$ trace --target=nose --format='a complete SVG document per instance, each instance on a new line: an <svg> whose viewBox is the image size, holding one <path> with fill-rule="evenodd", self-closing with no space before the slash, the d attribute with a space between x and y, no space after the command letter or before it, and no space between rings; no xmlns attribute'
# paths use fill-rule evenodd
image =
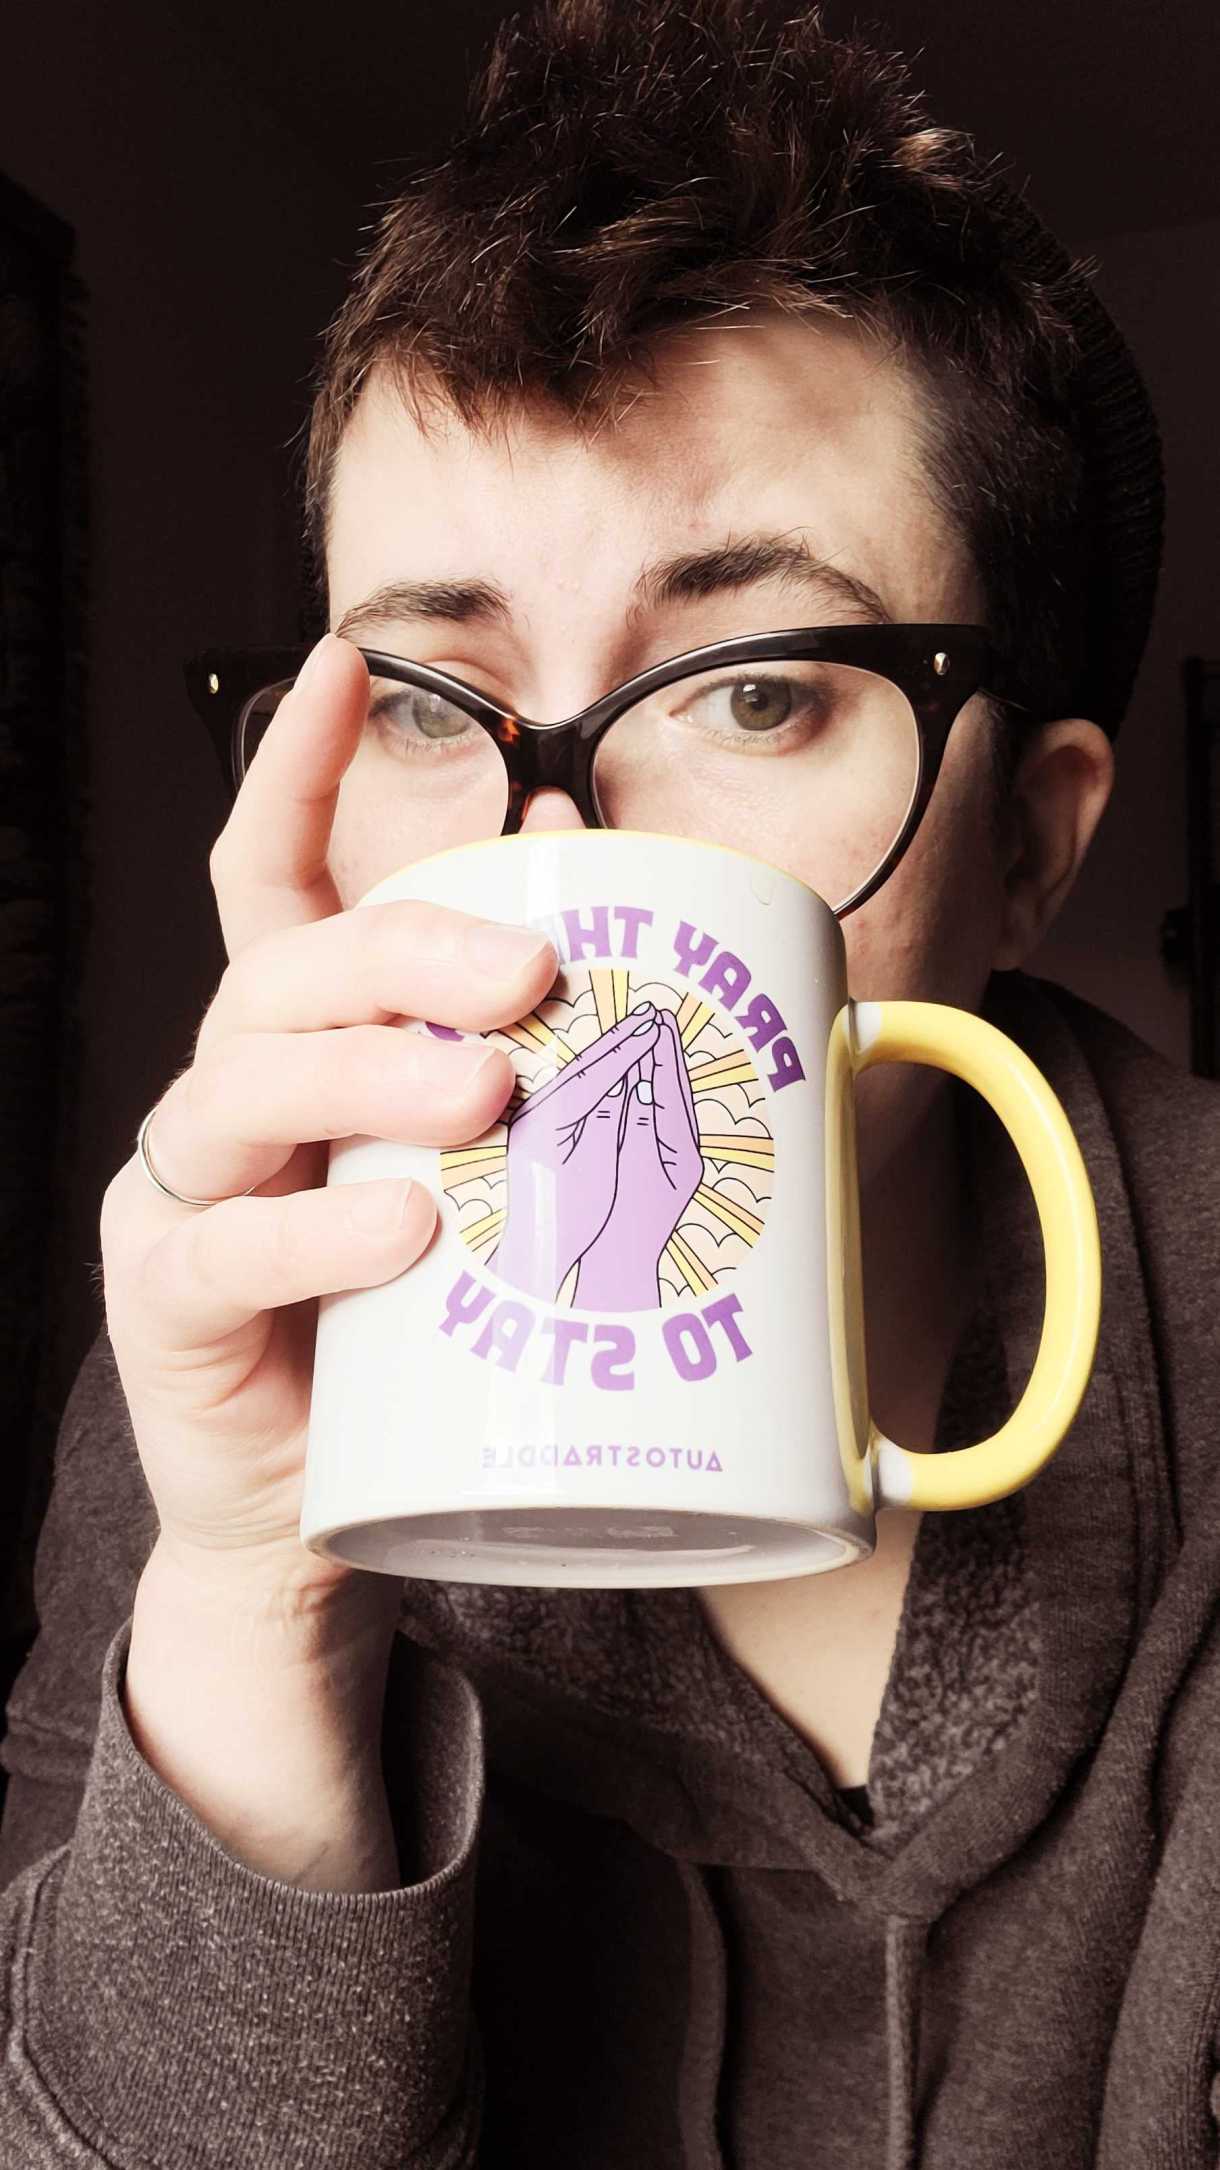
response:
<svg viewBox="0 0 1220 2170"><path fill-rule="evenodd" d="M585 825L575 803L567 793L549 786L532 792L527 801L521 825L522 833L529 832L582 829Z"/></svg>

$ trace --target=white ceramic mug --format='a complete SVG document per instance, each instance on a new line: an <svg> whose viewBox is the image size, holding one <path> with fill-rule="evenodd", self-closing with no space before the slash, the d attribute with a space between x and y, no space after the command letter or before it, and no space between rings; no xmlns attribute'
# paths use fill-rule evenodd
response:
<svg viewBox="0 0 1220 2170"><path fill-rule="evenodd" d="M1023 1050L976 1015L939 1004L849 1000L842 930L827 904L797 879L747 855L681 838L584 829L512 836L450 849L381 880L355 908L413 897L548 931L562 962L551 996L522 1022L485 1036L511 1052L519 1080L505 1117L480 1139L447 1151L359 1137L331 1144L330 1184L414 1175L440 1199L440 1227L426 1255L385 1285L320 1298L301 1537L313 1550L393 1575L503 1584L602 1587L695 1585L816 1573L870 1553L878 1505L959 1508L1002 1498L1033 1478L1069 1429L1087 1382L1100 1320L1100 1265L1096 1213L1082 1159L1058 1100ZM868 1416L852 1081L884 1060L930 1062L980 1090L1008 1128L1034 1188L1045 1244L1046 1314L1037 1361L1021 1402L995 1437L962 1450L921 1454L884 1438Z"/></svg>

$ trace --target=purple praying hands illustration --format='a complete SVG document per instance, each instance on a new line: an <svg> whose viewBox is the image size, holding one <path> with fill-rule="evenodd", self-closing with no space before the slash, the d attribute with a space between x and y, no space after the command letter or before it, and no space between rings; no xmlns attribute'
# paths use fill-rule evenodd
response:
<svg viewBox="0 0 1220 2170"><path fill-rule="evenodd" d="M645 1002L604 1033L548 1083L531 1094L509 1125L507 1143L507 1206L503 1236L490 1262L499 1274L525 1292L553 1302L574 1266L579 1265L574 1300L583 1308L630 1310L656 1307L660 1302L659 1259L704 1175L694 1101L676 1020L670 1010Z"/></svg>

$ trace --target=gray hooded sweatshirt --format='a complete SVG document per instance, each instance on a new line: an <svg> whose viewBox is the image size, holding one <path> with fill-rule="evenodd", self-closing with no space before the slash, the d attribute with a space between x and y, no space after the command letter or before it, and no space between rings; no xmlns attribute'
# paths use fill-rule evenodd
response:
<svg viewBox="0 0 1220 2170"><path fill-rule="evenodd" d="M36 1583L42 1631L12 1694L0 1866L6 2056L0 2087L0 2163L14 2170L102 2164L139 2170L824 2170L1213 2170L1220 2159L1220 1352L1220 1088L1176 1070L1115 1021L1049 982L995 974L982 1013L1024 1046L1060 1095L1089 1167L1102 1234L1103 1316L1095 1369L1067 1442L1027 1491L985 1509L923 1517L872 1754L867 1799L837 1794L816 1754L717 1643L694 1591L555 1591L407 1581L387 1689L381 1750L399 1846L401 1887L373 1895L304 1891L253 1872L229 1854L135 1751L120 1702L133 1590L156 1531L104 1325L78 1375L64 1416ZM977 1306L951 1366L935 1443L948 1448L998 1428L1028 1379L1040 1331L1044 1283L1036 1215L1016 1154L989 1109L952 1086L986 1262Z"/></svg>

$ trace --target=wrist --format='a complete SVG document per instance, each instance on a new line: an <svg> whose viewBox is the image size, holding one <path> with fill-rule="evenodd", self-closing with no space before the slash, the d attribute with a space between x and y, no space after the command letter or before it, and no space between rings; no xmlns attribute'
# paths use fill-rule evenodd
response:
<svg viewBox="0 0 1220 2170"><path fill-rule="evenodd" d="M323 1601L312 1584L302 1591L280 1576L239 1574L208 1559L201 1563L157 1543L137 1586L122 1701L138 1753L230 1850L248 1865L292 1882L346 1889L391 1888L399 1877L382 1776L381 1748L386 1676L402 1586L391 1577L354 1576Z"/></svg>
<svg viewBox="0 0 1220 2170"><path fill-rule="evenodd" d="M137 1591L146 1605L204 1635L240 1636L269 1655L276 1649L294 1666L315 1657L321 1662L358 1645L389 1645L401 1606L401 1581L395 1577L357 1570L311 1553L296 1541L283 1546L226 1548L194 1546L162 1528L143 1569Z"/></svg>
<svg viewBox="0 0 1220 2170"><path fill-rule="evenodd" d="M618 1251L599 1252L596 1243L585 1253L579 1268L574 1298L584 1309L625 1310L654 1309L660 1300L657 1259L624 1259Z"/></svg>
<svg viewBox="0 0 1220 2170"><path fill-rule="evenodd" d="M545 1303L553 1302L567 1275L557 1268L552 1251L541 1252L534 1247L528 1234L520 1243L515 1243L507 1229L495 1251L488 1256L486 1263L498 1275L516 1289Z"/></svg>

